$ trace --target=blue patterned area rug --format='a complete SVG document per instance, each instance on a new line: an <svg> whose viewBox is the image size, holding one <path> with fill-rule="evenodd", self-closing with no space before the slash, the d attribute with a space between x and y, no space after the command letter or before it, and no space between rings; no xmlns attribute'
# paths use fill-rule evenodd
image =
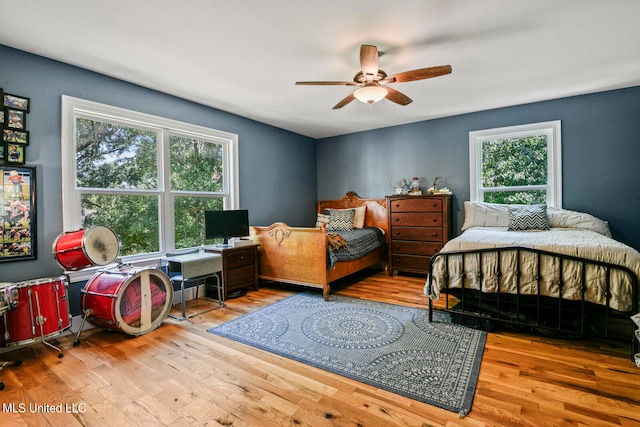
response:
<svg viewBox="0 0 640 427"><path fill-rule="evenodd" d="M211 329L209 332L314 366L373 386L464 415L471 410L486 336L485 332L450 323L447 314L434 312L434 323L428 323L428 310L332 295L330 301L324 301L321 295L302 293L290 297Z"/></svg>

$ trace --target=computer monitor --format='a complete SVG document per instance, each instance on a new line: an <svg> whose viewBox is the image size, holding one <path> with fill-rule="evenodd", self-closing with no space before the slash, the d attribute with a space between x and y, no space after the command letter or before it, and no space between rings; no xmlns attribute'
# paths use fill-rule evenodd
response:
<svg viewBox="0 0 640 427"><path fill-rule="evenodd" d="M249 229L248 210L219 210L217 211L209 210L205 212L205 236L206 240L223 238L223 245L228 246L229 238L234 237L240 237L249 235Z"/></svg>

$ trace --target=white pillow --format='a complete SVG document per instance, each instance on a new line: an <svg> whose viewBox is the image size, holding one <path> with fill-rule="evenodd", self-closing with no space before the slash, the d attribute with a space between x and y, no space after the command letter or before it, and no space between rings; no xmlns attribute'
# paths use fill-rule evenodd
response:
<svg viewBox="0 0 640 427"><path fill-rule="evenodd" d="M598 233L608 237L612 237L608 223L592 215L585 213L548 207L547 212L549 227L562 228L587 229Z"/></svg>
<svg viewBox="0 0 640 427"><path fill-rule="evenodd" d="M481 202L476 202L464 201L465 220L462 227L462 231L475 226L480 226L509 227L509 205ZM585 213L555 208L551 207L547 207L547 218L549 227L554 228L565 228L586 229L594 231L611 238L611 234L608 223L592 215Z"/></svg>
<svg viewBox="0 0 640 427"><path fill-rule="evenodd" d="M339 211L354 210L355 212L353 224L353 228L363 228L365 220L366 206L359 207L346 209L331 209L329 208L325 209L325 214L331 214L331 211Z"/></svg>
<svg viewBox="0 0 640 427"><path fill-rule="evenodd" d="M317 219L315 227L318 228L319 228L324 224L328 225L330 221L330 215L327 215L319 213L317 215Z"/></svg>
<svg viewBox="0 0 640 427"><path fill-rule="evenodd" d="M509 227L509 205L505 204L499 204L480 202L475 202L465 201L464 203L465 219L462 228L463 231L471 227Z"/></svg>

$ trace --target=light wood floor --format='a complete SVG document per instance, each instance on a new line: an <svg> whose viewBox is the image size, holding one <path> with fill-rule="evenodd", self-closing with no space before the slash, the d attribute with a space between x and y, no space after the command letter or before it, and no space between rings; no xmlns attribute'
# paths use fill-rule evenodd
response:
<svg viewBox="0 0 640 427"><path fill-rule="evenodd" d="M4 359L23 359L22 365L8 367L0 373L7 389L0 391L1 400L0 425L65 426L191 426L196 425L219 426L478 426L640 426L640 370L630 360L627 345L611 345L590 341L559 341L537 336L512 333L489 333L472 411L462 420L456 414L399 396L208 333L207 329L274 302L296 292L296 288L265 283L259 291L228 301L228 306L182 322L168 319L155 331L133 339L121 333L94 329L83 334L79 345L74 347L72 335L54 340L64 351L64 358L42 344L35 344L0 356ZM389 277L386 272L373 272L341 283L333 289L342 295L426 308L427 301L422 294L423 278L402 276Z"/></svg>

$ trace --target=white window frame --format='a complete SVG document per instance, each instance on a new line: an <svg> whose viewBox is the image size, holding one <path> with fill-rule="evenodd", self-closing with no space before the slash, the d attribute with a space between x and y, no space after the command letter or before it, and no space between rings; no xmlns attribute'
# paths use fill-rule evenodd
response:
<svg viewBox="0 0 640 427"><path fill-rule="evenodd" d="M521 190L528 191L539 189L546 191L547 199L547 205L558 208L562 208L562 170L561 147L561 120L552 121L506 127L474 131L469 132L470 176L470 202L483 202L486 189L482 187L482 142L489 140L526 137L543 134L547 136L547 147L548 177L546 185L534 186L492 187L491 191L517 191Z"/></svg>
<svg viewBox="0 0 640 427"><path fill-rule="evenodd" d="M76 119L83 118L104 121L153 130L158 132L158 190L144 190L145 194L159 194L160 253L135 255L122 258L124 262L133 262L143 260L156 259L167 251L173 250L175 242L174 234L175 226L173 218L173 201L175 196L184 195L198 195L187 191L172 191L164 184L169 178L168 163L169 135L176 135L207 140L223 145L223 191L213 194L224 198L224 209L239 209L239 186L238 135L200 126L90 101L62 95L62 117L61 130L63 228L66 231L81 229L82 224L81 213L81 194L88 189L76 188ZM135 191L125 192L135 194Z"/></svg>

